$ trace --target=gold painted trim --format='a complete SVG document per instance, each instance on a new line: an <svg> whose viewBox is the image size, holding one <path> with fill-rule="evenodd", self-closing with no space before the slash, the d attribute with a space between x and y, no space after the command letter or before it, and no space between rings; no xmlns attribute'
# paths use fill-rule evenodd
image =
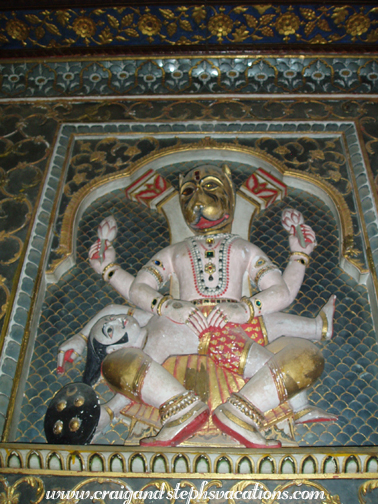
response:
<svg viewBox="0 0 378 504"><path fill-rule="evenodd" d="M200 338L198 348L198 354L201 355L207 355L211 338L211 336L212 336L210 331L208 331Z"/></svg>
<svg viewBox="0 0 378 504"><path fill-rule="evenodd" d="M217 479L221 476L223 480L251 480L255 479L262 480L292 480L296 481L304 476L310 480L335 480L335 473L325 473L304 474L298 473L294 474L264 473L239 474L235 473L187 473L176 473L144 472L140 473L134 472L112 472L108 471L100 472L84 470L83 471L67 470L17 469L1 468L2 474L40 476L54 476L65 477L69 476L82 477L102 476L106 477L115 478L119 477L130 479L167 478L168 475L174 478L181 477L191 479L197 479L201 480L208 479ZM378 478L378 473L337 473L337 480L360 480ZM258 466L265 459L268 455L264 455L259 461ZM201 457L206 457L206 455L198 455L196 461ZM245 449L247 454L249 450Z"/></svg>
<svg viewBox="0 0 378 504"><path fill-rule="evenodd" d="M370 479L370 480L365 482L359 487L358 492L359 504L366 504L366 502L364 498L363 497L368 493L378 488L378 480L374 478L374 480Z"/></svg>
<svg viewBox="0 0 378 504"><path fill-rule="evenodd" d="M15 373L4 426L2 438L2 442L7 442L12 425L16 399L18 392L19 384L24 368L24 360L28 348L30 335L30 327L33 320L34 308L42 282L43 276L44 260L46 257L49 246L49 237L53 228L56 213L58 205L58 198L55 197L46 234L45 242L41 253L41 257L31 297L31 300L26 323ZM73 136L72 134L68 143L67 150L63 166L67 166L67 161L71 152ZM63 184L65 176L65 170L62 170L56 194L60 194ZM39 197L32 217L34 226L35 220L35 216L41 202ZM46 180L44 178L40 191L41 196ZM52 151L47 162L50 164L52 160ZM54 139L56 145L57 132ZM24 258L20 266L23 267Z"/></svg>
<svg viewBox="0 0 378 504"><path fill-rule="evenodd" d="M212 54L208 56L175 54L173 49L171 54L167 55L159 55L159 59L164 60L183 60L194 59L202 61L207 60L228 59L232 60L237 59L247 59L259 61L273 58L277 58L290 60L294 58L299 59L303 59L303 55L299 56L298 52L289 52L291 48L287 47L288 52L284 54L272 51L263 56L259 55L240 53L229 55ZM375 58L374 54L367 55L358 52L348 51L348 54L322 53L311 52L305 53L304 57L316 60L320 58L326 59L346 59L357 58L363 60L371 60ZM89 64L92 62L105 61L118 61L122 62L127 61L136 61L135 55L127 56L105 56L99 55L93 56L85 57L85 61ZM46 63L46 57L19 57L10 58L0 58L0 62L9 64L22 62L29 63ZM75 62L84 60L82 54L75 56L52 56L48 58L48 63ZM156 60L156 56L148 55L142 55L137 58L138 61L145 61ZM308 49L310 51L310 43ZM356 94L356 99L359 97Z"/></svg>
<svg viewBox="0 0 378 504"><path fill-rule="evenodd" d="M35 221L36 215L41 203L41 199L46 181L48 172L47 168L42 177L40 188L36 200L33 211L31 214L29 225L21 253L19 257L19 263L12 279L13 285L7 303L8 303L0 336L0 355L2 355L6 335L8 331L11 315L14 303L18 288L19 281L29 244L32 238L31 234ZM51 145L55 146L58 137L60 126L58 125L53 138ZM46 168L50 165L52 160L54 149L51 149L50 155L46 158ZM32 300L31 307L33 304Z"/></svg>
<svg viewBox="0 0 378 504"><path fill-rule="evenodd" d="M326 315L323 311L320 311L320 315L322 320L321 341L327 340L326 339L326 338L328 330L328 321Z"/></svg>
<svg viewBox="0 0 378 504"><path fill-rule="evenodd" d="M268 338L267 331L263 317L264 316L261 316L259 317L260 327L264 337L264 346L267 346L269 342Z"/></svg>
<svg viewBox="0 0 378 504"><path fill-rule="evenodd" d="M239 375L243 376L244 374L245 367L247 362L247 358L250 350L253 343L252 340L247 340L241 354L239 362L238 373Z"/></svg>

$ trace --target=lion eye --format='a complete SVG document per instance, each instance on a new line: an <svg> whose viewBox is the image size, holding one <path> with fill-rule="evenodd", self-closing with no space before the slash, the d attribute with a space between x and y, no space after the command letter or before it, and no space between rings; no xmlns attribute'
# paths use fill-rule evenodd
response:
<svg viewBox="0 0 378 504"><path fill-rule="evenodd" d="M217 186L217 184L211 182L207 182L209 183L206 183L204 187L207 189L212 190L210 189L215 189Z"/></svg>
<svg viewBox="0 0 378 504"><path fill-rule="evenodd" d="M182 195L187 196L189 196L193 193L194 189L192 187L188 187L186 188L182 191Z"/></svg>

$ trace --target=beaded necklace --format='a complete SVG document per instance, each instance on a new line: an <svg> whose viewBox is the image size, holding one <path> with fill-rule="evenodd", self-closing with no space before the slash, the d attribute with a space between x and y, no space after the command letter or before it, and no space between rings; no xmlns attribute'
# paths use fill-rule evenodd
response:
<svg viewBox="0 0 378 504"><path fill-rule="evenodd" d="M220 234L209 237L198 236L185 239L187 246L190 259L197 293L204 297L219 297L223 295L228 288L229 280L229 261L231 245L234 240L238 238L238 235L224 234ZM219 253L218 266L218 284L213 287L206 286L205 277L206 272L209 276L209 281L213 280L212 274L216 271L216 266L210 260L215 257L215 250L219 245L218 255ZM210 246L214 244L215 240L220 237L224 238L217 246L208 251L205 251L205 256L210 262L204 264L203 260L201 256L200 247L201 243L196 243L204 241Z"/></svg>

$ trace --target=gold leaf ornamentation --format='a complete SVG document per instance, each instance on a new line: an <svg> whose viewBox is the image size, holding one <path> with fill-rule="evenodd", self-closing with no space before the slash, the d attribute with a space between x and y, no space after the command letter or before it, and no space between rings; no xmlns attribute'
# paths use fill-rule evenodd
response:
<svg viewBox="0 0 378 504"><path fill-rule="evenodd" d="M164 18L168 20L172 20L176 18L175 14L169 9L159 9L159 11L163 16Z"/></svg>
<svg viewBox="0 0 378 504"><path fill-rule="evenodd" d="M33 24L37 24L41 22L42 20L37 16L33 14L28 14L30 15L25 15L25 19L31 23Z"/></svg>
<svg viewBox="0 0 378 504"><path fill-rule="evenodd" d="M274 35L274 33L272 29L268 26L265 26L260 29L260 30L263 35L267 37L273 37Z"/></svg>
<svg viewBox="0 0 378 504"><path fill-rule="evenodd" d="M329 32L331 29L327 20L321 18L321 19L318 20L318 26L321 30Z"/></svg>
<svg viewBox="0 0 378 504"><path fill-rule="evenodd" d="M72 27L76 34L83 38L89 38L94 36L96 31L96 25L92 19L88 17L84 16L80 16L73 21Z"/></svg>
<svg viewBox="0 0 378 504"><path fill-rule="evenodd" d="M256 18L253 16L249 14L244 14L244 16L246 20L248 27L252 28L256 28L258 26L258 22Z"/></svg>
<svg viewBox="0 0 378 504"><path fill-rule="evenodd" d="M361 504L365 504L366 502L364 498L363 497L368 493L369 493L378 488L378 480L371 480L364 482L359 488L358 492L359 502Z"/></svg>
<svg viewBox="0 0 378 504"><path fill-rule="evenodd" d="M344 7L336 7L334 10L334 12L331 17L337 25L344 23L345 20L348 15L348 10Z"/></svg>
<svg viewBox="0 0 378 504"><path fill-rule="evenodd" d="M187 31L192 31L192 27L189 21L181 19L179 19L179 24L181 28Z"/></svg>
<svg viewBox="0 0 378 504"><path fill-rule="evenodd" d="M70 13L64 10L60 10L56 13L57 15L57 19L60 24L65 27L68 23L70 19Z"/></svg>
<svg viewBox="0 0 378 504"><path fill-rule="evenodd" d="M280 16L275 23L275 27L278 33L287 37L287 36L295 34L300 26L300 21L298 17L294 14L290 12L286 12L286 13Z"/></svg>
<svg viewBox="0 0 378 504"><path fill-rule="evenodd" d="M241 6L234 8L233 11L235 14L240 14L245 12L249 9L246 7Z"/></svg>
<svg viewBox="0 0 378 504"><path fill-rule="evenodd" d="M111 32L109 27L107 27L100 33L99 38L99 40L104 44L108 44L112 42L113 40L113 36Z"/></svg>
<svg viewBox="0 0 378 504"><path fill-rule="evenodd" d="M226 36L232 31L233 27L233 21L228 15L224 14L217 14L210 19L208 24L208 28L211 34L217 36L219 41L224 36Z"/></svg>
<svg viewBox="0 0 378 504"><path fill-rule="evenodd" d="M119 28L119 21L113 16L108 14L107 17L109 23L112 28L117 29Z"/></svg>
<svg viewBox="0 0 378 504"><path fill-rule="evenodd" d="M121 23L122 26L130 26L133 22L133 20L134 14L129 14L127 15L126 15L122 18Z"/></svg>
<svg viewBox="0 0 378 504"><path fill-rule="evenodd" d="M52 34L57 36L61 36L61 34L59 30L54 24L50 23L45 23L45 26L48 31Z"/></svg>
<svg viewBox="0 0 378 504"><path fill-rule="evenodd" d="M236 29L233 35L233 38L235 42L241 42L248 38L249 34L249 32L246 27L245 25L242 25Z"/></svg>
<svg viewBox="0 0 378 504"><path fill-rule="evenodd" d="M142 34L149 36L153 36L159 34L161 29L162 24L160 20L154 15L149 14L145 14L141 16L138 22L138 28Z"/></svg>
<svg viewBox="0 0 378 504"><path fill-rule="evenodd" d="M275 15L273 14L266 14L268 15L264 15L260 18L259 23L261 25L267 25L274 19Z"/></svg>
<svg viewBox="0 0 378 504"><path fill-rule="evenodd" d="M23 42L28 38L29 34L29 28L26 23L17 19L11 19L6 23L6 27L5 28L8 35L12 38Z"/></svg>
<svg viewBox="0 0 378 504"><path fill-rule="evenodd" d="M26 484L30 486L36 490L36 499L31 501L29 496L28 498L28 502L33 502L33 504L39 504L42 500L45 494L45 491L43 482L40 478L29 476L21 478L11 485L9 483L4 477L0 476L0 481L4 487L5 492L0 494L0 504L19 504L19 500L21 495L20 493L16 491L21 484ZM26 494L24 497L26 498Z"/></svg>
<svg viewBox="0 0 378 504"><path fill-rule="evenodd" d="M266 11L267 10L273 6L271 5L255 5L254 7L259 13L260 14L264 14Z"/></svg>
<svg viewBox="0 0 378 504"><path fill-rule="evenodd" d="M376 42L378 39L378 28L374 30L373 30L367 35L366 40L367 42L372 43Z"/></svg>
<svg viewBox="0 0 378 504"><path fill-rule="evenodd" d="M312 43L310 44L327 44L327 41L322 35L318 34L308 42Z"/></svg>
<svg viewBox="0 0 378 504"><path fill-rule="evenodd" d="M310 35L311 33L314 29L316 27L317 21L312 21L305 24L304 32L306 36Z"/></svg>
<svg viewBox="0 0 378 504"><path fill-rule="evenodd" d="M140 36L138 32L135 29L131 28L127 28L125 31L126 34L130 37L134 37L136 38Z"/></svg>
<svg viewBox="0 0 378 504"><path fill-rule="evenodd" d="M351 16L346 22L345 28L347 33L353 37L359 36L367 32L370 27L370 19L365 15L361 13L356 13Z"/></svg>
<svg viewBox="0 0 378 504"><path fill-rule="evenodd" d="M311 21L317 18L316 12L310 9L305 8L301 8L300 11L302 15L306 20Z"/></svg>
<svg viewBox="0 0 378 504"><path fill-rule="evenodd" d="M45 33L43 26L38 26L35 31L35 35L38 40L44 37Z"/></svg>
<svg viewBox="0 0 378 504"><path fill-rule="evenodd" d="M312 150L309 152L311 160L324 160L325 158L324 152L322 150L318 149L316 150Z"/></svg>
<svg viewBox="0 0 378 504"><path fill-rule="evenodd" d="M204 6L202 5L200 6L195 6L193 9L192 16L196 23L199 24L206 18L206 10Z"/></svg>
<svg viewBox="0 0 378 504"><path fill-rule="evenodd" d="M177 25L174 21L167 26L167 32L169 36L173 36L176 33L177 29Z"/></svg>

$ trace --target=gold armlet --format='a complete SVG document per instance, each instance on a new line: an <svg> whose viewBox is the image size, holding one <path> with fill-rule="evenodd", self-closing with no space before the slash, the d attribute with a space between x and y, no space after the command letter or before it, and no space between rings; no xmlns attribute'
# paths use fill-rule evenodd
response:
<svg viewBox="0 0 378 504"><path fill-rule="evenodd" d="M106 410L110 417L110 421L112 422L114 418L114 413L108 406L104 406L105 410Z"/></svg>
<svg viewBox="0 0 378 504"><path fill-rule="evenodd" d="M254 308L253 304L249 298L247 297L242 297L241 301L245 303L248 307L250 315L248 322L249 324L253 320L255 315L254 314Z"/></svg>
<svg viewBox="0 0 378 504"><path fill-rule="evenodd" d="M290 257L291 258L295 257L294 258L293 260L300 263L306 267L308 267L310 263L311 259L309 255L305 253L301 252L291 252Z"/></svg>
<svg viewBox="0 0 378 504"><path fill-rule="evenodd" d="M157 305L156 311L159 317L160 315L161 317L161 310L163 305L167 300L172 299L172 296L169 295L161 297Z"/></svg>
<svg viewBox="0 0 378 504"><path fill-rule="evenodd" d="M103 280L109 282L111 278L119 267L116 263L110 263L104 268L102 272L102 276ZM108 274L106 279L106 273L110 270L111 270ZM113 270L110 269L113 268L117 268Z"/></svg>
<svg viewBox="0 0 378 504"><path fill-rule="evenodd" d="M78 334L87 344L88 340L88 337L86 336L82 333L78 333Z"/></svg>

